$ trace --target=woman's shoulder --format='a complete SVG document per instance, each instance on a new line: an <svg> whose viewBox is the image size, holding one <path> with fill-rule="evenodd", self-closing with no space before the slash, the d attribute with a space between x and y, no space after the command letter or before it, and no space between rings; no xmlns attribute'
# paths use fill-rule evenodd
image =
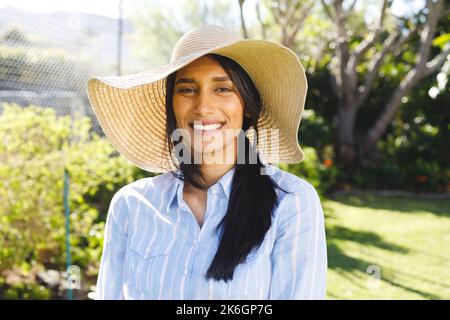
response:
<svg viewBox="0 0 450 320"><path fill-rule="evenodd" d="M282 189L286 190L290 194L296 195L297 194L313 193L317 193L315 187L309 182L303 178L302 178L282 169L272 165L269 165L268 168L267 173Z"/></svg>
<svg viewBox="0 0 450 320"><path fill-rule="evenodd" d="M291 173L275 167L272 176L273 180L278 184L280 188L288 192L276 191L279 195L276 213L278 221L292 221L300 217L312 223L314 217L318 217L323 215L320 197L315 187L308 181Z"/></svg>
<svg viewBox="0 0 450 320"><path fill-rule="evenodd" d="M170 172L155 176L142 178L122 186L119 190L115 192L111 200L108 214L110 221L114 221L123 226L123 234L135 233L133 225L139 225L146 222L144 218L150 216L146 213L153 212L153 208L157 207L156 202L161 200L162 196L171 190L175 179ZM127 229L130 225L130 230Z"/></svg>
<svg viewBox="0 0 450 320"><path fill-rule="evenodd" d="M123 186L114 194L113 199L121 199L127 201L127 202L137 198L142 198L142 196L146 199L150 199L157 193L161 193L167 191L173 184L176 178L169 172L167 172L155 176L147 177L142 178L134 181Z"/></svg>

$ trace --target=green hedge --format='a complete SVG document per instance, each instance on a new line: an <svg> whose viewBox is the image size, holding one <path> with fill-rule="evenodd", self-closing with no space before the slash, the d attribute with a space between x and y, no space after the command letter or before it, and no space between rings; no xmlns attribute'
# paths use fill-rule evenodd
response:
<svg viewBox="0 0 450 320"><path fill-rule="evenodd" d="M39 272L48 269L54 269L61 272L65 271L65 237L63 195L64 167L66 166L70 175L70 189L72 264L79 266L83 270L82 279L83 289L87 291L94 282L96 277L101 253L104 222L111 197L118 188L140 177L143 173L122 157L118 157L114 149L108 141L91 132L91 123L88 117L73 120L72 125L70 117L57 117L53 109L31 106L24 108L17 105L5 105L0 118L0 181L0 265L0 298L24 298L49 297L48 290L34 283ZM55 291L50 294L58 296L61 292Z"/></svg>

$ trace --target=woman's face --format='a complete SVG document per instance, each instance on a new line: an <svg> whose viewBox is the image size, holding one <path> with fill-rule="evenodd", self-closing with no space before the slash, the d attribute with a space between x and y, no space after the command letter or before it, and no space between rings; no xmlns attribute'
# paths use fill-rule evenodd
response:
<svg viewBox="0 0 450 320"><path fill-rule="evenodd" d="M227 153L228 160L231 152L233 160L235 155L235 137L243 125L244 105L243 100L227 73L217 61L208 56L203 56L176 72L176 76L173 97L173 105L177 126L181 129L186 129L190 136L191 147L195 153L203 155L220 152Z"/></svg>

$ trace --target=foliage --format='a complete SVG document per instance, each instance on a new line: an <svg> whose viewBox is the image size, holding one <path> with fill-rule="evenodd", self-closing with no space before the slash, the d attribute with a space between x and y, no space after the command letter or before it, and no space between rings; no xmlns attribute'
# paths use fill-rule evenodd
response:
<svg viewBox="0 0 450 320"><path fill-rule="evenodd" d="M340 169L339 165L334 167L337 172L338 188L385 189L396 189L413 191L444 192L449 190L450 173L448 169L449 149L449 138L450 108L450 90L449 81L443 81L449 70L441 72L436 76L422 80L408 96L403 98L400 110L381 141L377 145L376 153L351 171ZM326 65L319 64L314 74L308 74L309 90L299 133L299 140L302 145L313 147L317 152L318 157L322 162L326 159L334 160L335 134L335 119L337 115L337 100L332 90ZM398 57L399 61L390 56L380 71L381 76L376 82L376 87L369 96L366 104L361 107L357 116L355 127L357 142L359 144L376 117L384 110L387 100L406 72L403 60L409 59L408 50ZM439 94L432 96L431 91L439 87Z"/></svg>
<svg viewBox="0 0 450 320"><path fill-rule="evenodd" d="M107 207L114 191L122 185L134 181L136 174L136 169L121 157L117 157L113 148L106 139L90 133L91 125L89 118L71 119L67 116L57 118L54 109L31 106L26 108L5 104L0 120L0 179L2 183L0 187L0 275L5 278L5 271L17 268L27 271L32 266L37 266L64 271L66 262L63 193L64 168L66 167L70 175L70 217L71 227L72 263L86 271L87 281L96 275L101 252L102 234ZM12 291L15 285L21 293L21 283L16 283L8 289L9 294L13 295Z"/></svg>
<svg viewBox="0 0 450 320"><path fill-rule="evenodd" d="M326 159L321 162L318 158L316 151L310 147L302 147L305 157L303 161L297 164L280 164L279 167L284 170L303 178L314 186L318 192L322 194L330 190L336 182L337 171L331 159Z"/></svg>
<svg viewBox="0 0 450 320"><path fill-rule="evenodd" d="M203 1L183 0L183 1L159 3L156 6L154 1L137 1L132 8L131 19L136 30L130 37L133 47L133 53L137 59L141 61L147 67L156 67L169 62L174 45L181 35L191 29L204 24L209 24L226 25L231 28L238 30L238 19L231 11L231 5L229 1ZM158 44L156 48L154 44Z"/></svg>

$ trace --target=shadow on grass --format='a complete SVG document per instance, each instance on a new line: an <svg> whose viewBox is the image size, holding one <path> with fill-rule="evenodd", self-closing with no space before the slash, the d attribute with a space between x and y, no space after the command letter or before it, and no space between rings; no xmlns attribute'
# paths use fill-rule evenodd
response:
<svg viewBox="0 0 450 320"><path fill-rule="evenodd" d="M395 196L395 197L364 194L361 195L334 195L329 198L335 201L351 206L358 207L385 210L390 210L411 213L416 213L429 212L439 216L450 217L450 199L427 199Z"/></svg>
<svg viewBox="0 0 450 320"><path fill-rule="evenodd" d="M393 251L405 254L410 251L408 248L392 243L387 242L384 240L377 234L373 232L363 231L358 231L354 230L341 226L334 226L331 228L326 230L327 234L327 239L336 240L340 240L353 241L367 246L371 246L391 251Z"/></svg>
<svg viewBox="0 0 450 320"><path fill-rule="evenodd" d="M327 241L328 268L333 270L337 272L349 280L353 282L359 286L361 286L361 282L355 280L348 275L353 274L359 277L358 272L365 273L368 266L374 264L363 259L355 258L345 254L339 246L332 242Z"/></svg>
<svg viewBox="0 0 450 320"><path fill-rule="evenodd" d="M386 282L393 286L400 288L406 291L412 292L421 296L424 298L429 299L437 300L442 298L432 293L410 287L398 282L384 276L383 278L382 276L382 281Z"/></svg>
<svg viewBox="0 0 450 320"><path fill-rule="evenodd" d="M365 246L371 246L404 254L410 252L409 249L395 244L387 242L375 233L363 231L356 231L340 226L333 226L326 229L327 242L328 264L328 268L338 273L343 278L363 289L370 290L366 285L366 281L371 277L367 272L367 267L379 264L362 259L353 257L345 253L339 245L339 241L353 241ZM395 281L393 276L396 271L384 272L385 268L381 266L382 272L382 276L381 280L393 286L418 295L426 299L440 299L440 297L429 292L417 289ZM328 293L334 298L338 298L335 293ZM328 215L330 218L334 215Z"/></svg>
<svg viewBox="0 0 450 320"><path fill-rule="evenodd" d="M334 271L350 282L363 289L370 290L370 288L366 286L367 280L372 276L366 272L366 271L369 266L374 265L374 263L360 258L355 258L345 254L339 246L331 241L330 240L327 246L328 256L328 268ZM386 268L380 266L382 272L381 277L381 281L390 284L390 285L418 295L426 299L441 299L441 297L426 291L420 290L395 281L393 279L389 274L396 271L393 271L387 273L382 271ZM341 299L345 297L339 296L334 292L329 292L326 294L335 299ZM389 296L384 298L389 299Z"/></svg>
<svg viewBox="0 0 450 320"><path fill-rule="evenodd" d="M435 286L438 286L448 291L450 288L450 284L444 281L449 281L446 279L442 279L441 277L440 282L438 282L420 275L416 273L416 274L404 271L403 269L398 270L398 269L395 270L391 268L388 268L384 267L384 273L393 274L399 275L404 277L415 278L416 280L420 280L422 282L431 284ZM438 299L442 299L442 297L437 297Z"/></svg>

